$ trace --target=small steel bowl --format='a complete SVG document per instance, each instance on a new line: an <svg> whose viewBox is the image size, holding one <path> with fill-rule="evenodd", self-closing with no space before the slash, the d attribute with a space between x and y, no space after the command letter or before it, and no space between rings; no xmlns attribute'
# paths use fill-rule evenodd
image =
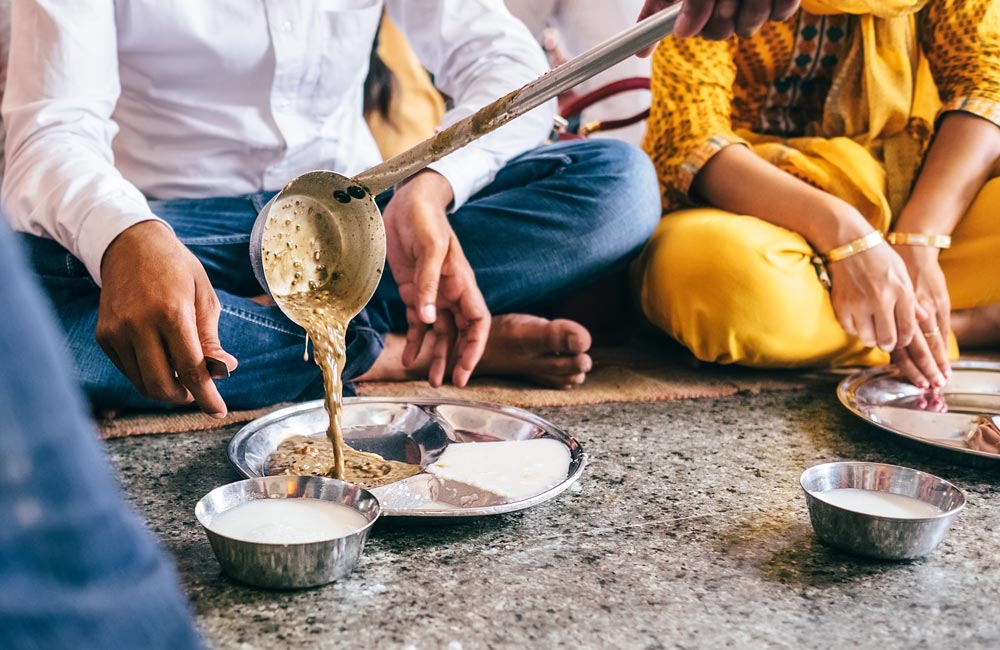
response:
<svg viewBox="0 0 1000 650"><path fill-rule="evenodd" d="M291 589L311 587L329 583L351 572L359 563L368 534L381 512L378 500L368 491L358 486L330 478L298 476L274 476L243 480L216 488L203 497L196 506L195 515L207 534L213 550L225 573L238 580L254 586L277 589ZM365 527L345 537L310 543L282 544L257 543L234 539L214 532L211 527L214 516L236 506L253 500L275 498L313 498L326 500L350 507L363 515L369 521Z"/></svg>
<svg viewBox="0 0 1000 650"><path fill-rule="evenodd" d="M962 491L949 482L930 474L901 466L864 462L830 462L811 467L801 474L800 483L805 493L812 524L818 538L829 545L854 553L878 559L897 560L915 559L932 551L943 539L956 515L965 507L966 499ZM911 497L938 507L942 513L924 518L899 518L866 514L830 504L815 495L838 488L854 488L891 493Z"/></svg>

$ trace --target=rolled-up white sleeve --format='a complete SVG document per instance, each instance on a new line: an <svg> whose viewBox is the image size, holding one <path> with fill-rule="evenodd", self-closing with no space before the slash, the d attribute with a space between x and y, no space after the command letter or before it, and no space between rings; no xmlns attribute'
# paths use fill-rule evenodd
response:
<svg viewBox="0 0 1000 650"><path fill-rule="evenodd" d="M120 93L114 0L16 0L13 4L10 57L2 114L7 130L5 148L7 163L2 192L2 206L14 229L54 239L83 261L95 281L100 282L100 264L106 248L123 230L139 222L156 218L142 193L115 169L111 143L118 130L111 117Z"/></svg>
<svg viewBox="0 0 1000 650"><path fill-rule="evenodd" d="M389 14L407 37L416 54L435 76L435 85L453 101L453 107L445 114L441 127L445 127L475 112L480 108L543 74L549 68L544 53L525 26L508 12L501 0L388 0L387 7ZM499 170L512 158L543 143L551 130L556 105L553 100L429 166L450 181L454 195L453 209L457 209L473 195L492 181Z"/></svg>

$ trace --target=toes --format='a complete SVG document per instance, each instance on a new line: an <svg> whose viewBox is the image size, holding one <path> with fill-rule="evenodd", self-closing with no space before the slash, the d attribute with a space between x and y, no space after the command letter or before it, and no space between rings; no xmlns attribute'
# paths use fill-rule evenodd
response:
<svg viewBox="0 0 1000 650"><path fill-rule="evenodd" d="M590 348L592 341L590 333L581 324L565 319L552 320L548 325L549 339L549 350L556 354L579 354L587 352Z"/></svg>
<svg viewBox="0 0 1000 650"><path fill-rule="evenodd" d="M562 389L569 389L584 383L585 379L594 365L589 355L580 354L572 357L549 357L539 362L535 372L531 374L531 379L537 383L553 388Z"/></svg>
<svg viewBox="0 0 1000 650"><path fill-rule="evenodd" d="M535 373L540 375L557 376L562 377L565 382L565 377L577 375L585 375L592 369L593 363L591 357L585 354L579 354L572 356L552 356L539 358L535 365Z"/></svg>

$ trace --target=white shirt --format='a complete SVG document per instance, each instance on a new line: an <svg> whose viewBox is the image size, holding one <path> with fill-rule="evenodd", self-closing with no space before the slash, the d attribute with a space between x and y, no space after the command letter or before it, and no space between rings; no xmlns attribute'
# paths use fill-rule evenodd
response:
<svg viewBox="0 0 1000 650"><path fill-rule="evenodd" d="M2 110L7 130L3 208L15 229L53 238L84 262L97 282L104 250L122 230L155 217L146 200L238 195L280 188L296 175L315 169L331 169L351 176L379 162L378 149L362 117L362 88L383 2L378 0L13 0L11 62ZM443 118L446 126L547 70L544 55L525 27L507 12L501 0L385 0L386 9L454 106ZM507 160L543 142L550 129L553 110L551 103L431 166L451 182L457 207L488 184Z"/></svg>

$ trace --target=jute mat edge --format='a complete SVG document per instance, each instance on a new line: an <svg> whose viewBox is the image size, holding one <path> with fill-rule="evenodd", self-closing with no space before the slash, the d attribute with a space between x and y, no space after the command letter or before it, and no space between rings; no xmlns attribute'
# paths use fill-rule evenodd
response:
<svg viewBox="0 0 1000 650"><path fill-rule="evenodd" d="M743 392L754 393L800 389L811 380L802 375L785 372L772 373L735 368L692 369L671 364L644 368L621 364L616 361L596 366L584 385L568 390L547 389L512 380L492 379L475 380L463 389L448 385L433 389L426 381L367 383L358 385L358 394L362 396L426 398L449 398L497 403L526 408L584 405L619 402L653 402L686 399L720 398ZM288 404L277 404L266 408L230 412L225 419L216 419L198 412L150 412L127 414L112 419L96 421L101 438L111 439L137 435L178 433L220 429L261 417Z"/></svg>

